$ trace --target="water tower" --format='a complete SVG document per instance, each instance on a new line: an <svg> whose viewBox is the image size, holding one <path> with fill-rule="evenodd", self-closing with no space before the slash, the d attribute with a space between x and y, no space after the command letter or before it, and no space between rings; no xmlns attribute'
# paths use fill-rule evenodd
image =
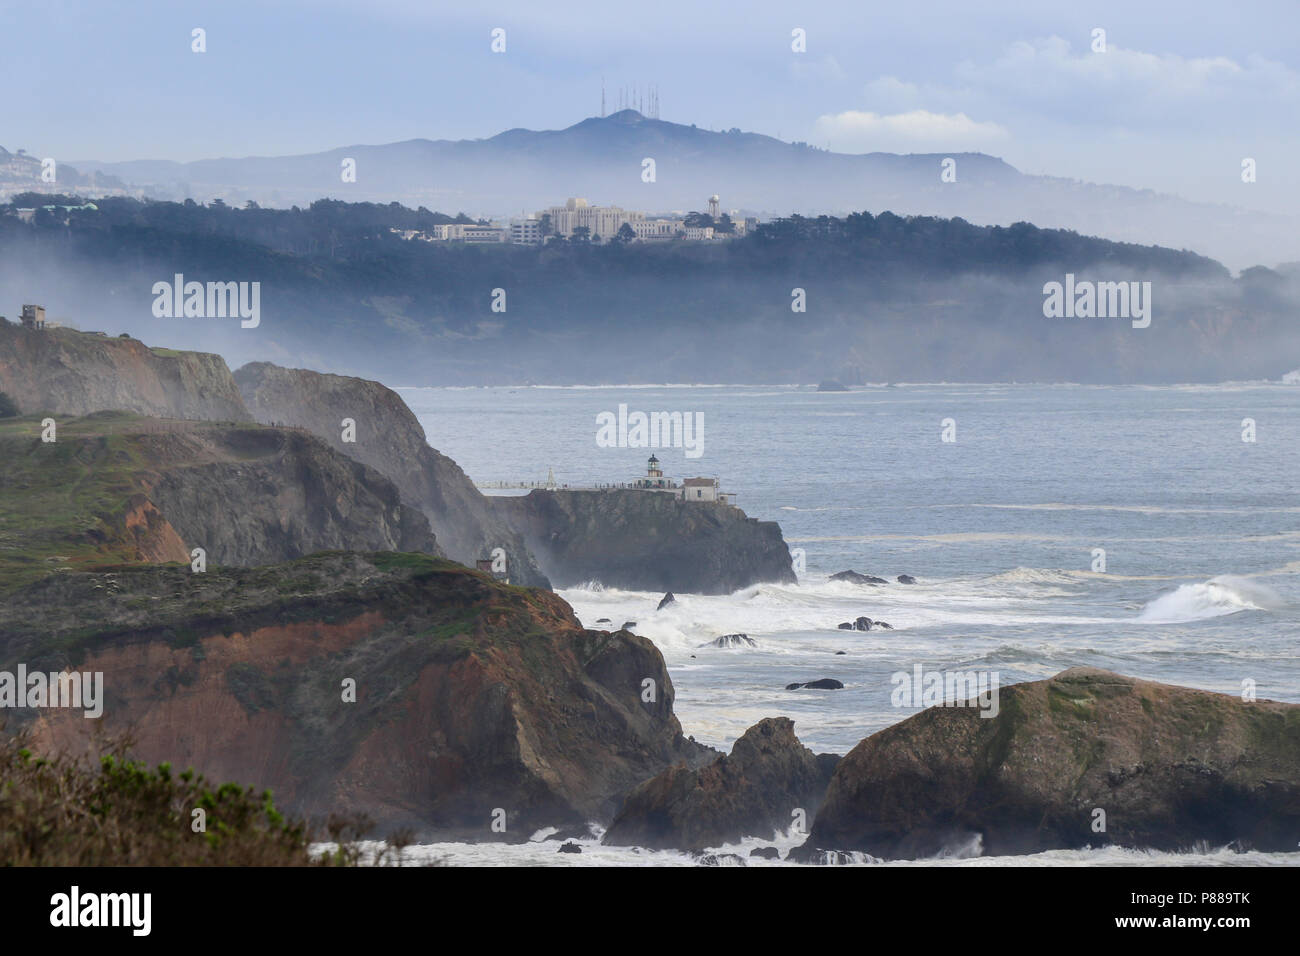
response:
<svg viewBox="0 0 1300 956"><path fill-rule="evenodd" d="M715 194L710 197L708 204L709 208L709 216L716 222L720 217L720 199L719 195Z"/></svg>

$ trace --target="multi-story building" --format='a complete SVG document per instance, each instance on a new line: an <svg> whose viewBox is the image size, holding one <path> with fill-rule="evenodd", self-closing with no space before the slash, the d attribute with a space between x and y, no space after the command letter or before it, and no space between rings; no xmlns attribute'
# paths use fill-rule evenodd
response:
<svg viewBox="0 0 1300 956"><path fill-rule="evenodd" d="M540 212L535 216L539 220L544 216L549 216L552 233L569 238L577 228L586 227L592 237L597 236L608 240L616 235L623 224L628 223L634 225L644 219L644 214L614 206L593 206L584 198L569 198L564 206L555 206Z"/></svg>
<svg viewBox="0 0 1300 956"><path fill-rule="evenodd" d="M631 223L637 239L643 241L658 241L675 239L685 229L683 221L679 219L641 219Z"/></svg>
<svg viewBox="0 0 1300 956"><path fill-rule="evenodd" d="M540 220L535 218L512 220L509 227L510 237L510 242L516 244L539 244L543 239Z"/></svg>

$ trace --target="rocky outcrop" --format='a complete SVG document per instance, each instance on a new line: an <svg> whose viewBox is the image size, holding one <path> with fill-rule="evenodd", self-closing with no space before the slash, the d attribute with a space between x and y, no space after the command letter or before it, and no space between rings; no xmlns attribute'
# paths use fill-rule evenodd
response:
<svg viewBox="0 0 1300 956"><path fill-rule="evenodd" d="M63 328L33 330L11 322L0 322L0 391L9 395L25 415L43 412L79 416L98 411L118 409L163 418L244 421L252 420L224 360L216 354L150 348L132 338L114 338Z"/></svg>
<svg viewBox="0 0 1300 956"><path fill-rule="evenodd" d="M1235 842L1261 851L1291 851L1300 839L1300 705L1257 701L1139 680L1092 668L1072 668L1050 679L1001 688L998 715L985 719L976 708L931 707L864 740L840 761L807 842L794 854L801 859L819 859L822 850L859 850L884 858L921 858L978 839L985 854L1018 854L1104 844L1174 850L1204 842L1216 847Z"/></svg>
<svg viewBox="0 0 1300 956"><path fill-rule="evenodd" d="M462 831L466 838L525 838L537 828L608 820L628 789L674 764L697 765L715 753L684 739L673 709L674 690L661 656L650 641L629 634L584 630L566 603L546 590L511 588L452 562L424 555L323 553L293 562L251 569L219 568L200 575L175 566L138 566L48 576L7 596L0 606L0 669L22 660L34 669L102 672L106 693L102 720L86 720L80 710L10 710L13 723L27 726L41 751L85 747L90 726L132 733L140 760L202 767L211 776L274 789L277 804L308 815L364 812L383 825ZM493 820L504 820L505 834L492 831Z"/></svg>
<svg viewBox="0 0 1300 956"><path fill-rule="evenodd" d="M813 681L801 683L797 682L785 685L786 690L810 689L819 690L829 690L844 689L844 683L832 678L822 678Z"/></svg>
<svg viewBox="0 0 1300 956"><path fill-rule="evenodd" d="M865 616L860 616L853 622L842 622L838 625L838 629L845 630L868 631L874 628L887 629L893 630L893 626L881 620L873 620Z"/></svg>
<svg viewBox="0 0 1300 956"><path fill-rule="evenodd" d="M740 633L720 635L719 637L698 646L703 647L733 648L738 647L757 647L757 642L746 634Z"/></svg>
<svg viewBox="0 0 1300 956"><path fill-rule="evenodd" d="M836 759L833 755L815 755L798 741L790 718L766 718L747 730L734 744L731 753L698 770L678 765L645 782L630 794L601 841L606 845L699 850L735 842L748 835L768 839L787 830L801 818L811 820L821 800Z"/></svg>
<svg viewBox="0 0 1300 956"><path fill-rule="evenodd" d="M203 547L208 564L249 565L287 560L320 550L352 547L437 553L437 543L422 512L403 503L394 484L373 469L337 453L304 431L252 424L231 425L203 422L163 422L121 412L106 412L80 418L57 419L56 442L42 442L40 419L29 417L7 421L0 431L0 479L7 505L0 517L0 589L61 569L125 562L189 562L192 548Z"/></svg>
<svg viewBox="0 0 1300 956"><path fill-rule="evenodd" d="M511 584L546 587L550 586L518 534L491 508L490 504L453 460L428 446L422 425L398 394L378 382L257 362L240 367L233 376L246 404L258 422L290 424L307 429L341 453L373 467L396 483L404 499L425 512L447 556L471 567L500 547L506 555L506 576ZM355 441L343 441L343 419L353 420Z"/></svg>
<svg viewBox="0 0 1300 956"><path fill-rule="evenodd" d="M789 552L777 524L749 518L739 509L723 503L682 501L672 495L623 489L592 491L531 491L527 496L492 498L492 505L519 531L547 577L558 587L570 587L597 579L606 586L626 589L688 593L725 594L761 582L796 583Z"/></svg>
<svg viewBox="0 0 1300 956"><path fill-rule="evenodd" d="M836 581L845 581L851 583L870 585L879 585L888 583L885 579L875 576L863 574L852 570L845 570L831 575L829 580Z"/></svg>

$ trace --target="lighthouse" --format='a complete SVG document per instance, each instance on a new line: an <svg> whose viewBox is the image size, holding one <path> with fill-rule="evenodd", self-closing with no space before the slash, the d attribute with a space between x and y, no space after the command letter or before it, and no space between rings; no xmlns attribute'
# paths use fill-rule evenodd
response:
<svg viewBox="0 0 1300 956"><path fill-rule="evenodd" d="M656 456L652 454L648 460L647 467L647 477L650 479L662 479L663 475L659 461Z"/></svg>

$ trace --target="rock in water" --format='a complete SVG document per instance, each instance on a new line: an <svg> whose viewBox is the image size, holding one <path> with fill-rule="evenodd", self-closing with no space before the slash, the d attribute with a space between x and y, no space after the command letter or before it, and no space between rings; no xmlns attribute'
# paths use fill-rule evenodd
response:
<svg viewBox="0 0 1300 956"><path fill-rule="evenodd" d="M1300 832L1300 705L1237 697L1144 681L1093 668L1072 668L1048 679L1001 688L996 716L985 718L976 707L931 707L864 740L840 761L806 844L791 854L797 859L814 859L822 849L859 850L885 858L922 858L978 836L985 854L1000 856L1104 844L1178 851L1203 841L1214 848L1237 842L1260 851L1294 851ZM1106 832L1092 831L1097 809L1105 811Z"/></svg>
<svg viewBox="0 0 1300 956"><path fill-rule="evenodd" d="M825 678L805 683L793 683L786 685L785 690L806 689L842 689L844 686L840 681L828 678Z"/></svg>
<svg viewBox="0 0 1300 956"><path fill-rule="evenodd" d="M899 584L911 585L916 583L915 577L905 574L901 574L896 579Z"/></svg>
<svg viewBox="0 0 1300 956"><path fill-rule="evenodd" d="M858 584L867 584L876 585L889 583L884 579L879 577L859 573L853 570L845 570L832 575L829 580L838 581L846 581Z"/></svg>
<svg viewBox="0 0 1300 956"><path fill-rule="evenodd" d="M723 635L711 641L701 645L701 647L710 646L725 648L743 646L756 647L757 643L747 635L742 633L731 634Z"/></svg>
<svg viewBox="0 0 1300 956"><path fill-rule="evenodd" d="M706 854L700 857L698 864L702 866L746 866L748 862L737 854L725 853L717 854Z"/></svg>
<svg viewBox="0 0 1300 956"><path fill-rule="evenodd" d="M605 845L679 849L697 851L754 836L766 839L791 827L794 809L802 809L807 819L813 818L838 756L812 754L795 736L790 718L766 718L747 730L736 742L730 755L718 757L713 763L696 771L677 765L646 782L632 792L602 840Z"/></svg>
<svg viewBox="0 0 1300 956"><path fill-rule="evenodd" d="M609 618L600 618L594 623L601 624L605 624L612 623Z"/></svg>
<svg viewBox="0 0 1300 956"><path fill-rule="evenodd" d="M637 626L637 621L625 621L622 625L620 629L623 630L630 630Z"/></svg>
<svg viewBox="0 0 1300 956"><path fill-rule="evenodd" d="M775 859L780 859L779 850L772 845L767 847L756 847L752 849L748 855L752 858Z"/></svg>
<svg viewBox="0 0 1300 956"><path fill-rule="evenodd" d="M838 625L838 629L851 630L855 630L854 624L850 622L843 622Z"/></svg>
<svg viewBox="0 0 1300 956"><path fill-rule="evenodd" d="M855 630L862 631L870 631L873 623L870 618L863 616L857 618L854 623Z"/></svg>
<svg viewBox="0 0 1300 956"><path fill-rule="evenodd" d="M669 590L664 596L659 603L656 610L660 610L669 605L675 603L675 595Z"/></svg>
<svg viewBox="0 0 1300 956"><path fill-rule="evenodd" d="M581 846L573 841L569 841L560 846L557 851L558 853L579 854L583 852Z"/></svg>

